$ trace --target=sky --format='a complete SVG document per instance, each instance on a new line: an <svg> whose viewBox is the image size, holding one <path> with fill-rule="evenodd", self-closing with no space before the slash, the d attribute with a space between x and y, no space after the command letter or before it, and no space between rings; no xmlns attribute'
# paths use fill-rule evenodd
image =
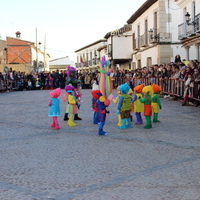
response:
<svg viewBox="0 0 200 200"><path fill-rule="evenodd" d="M46 53L50 54L50 60L69 56L69 59L76 62L76 55L75 51L92 43L104 38L107 33L116 29L123 27L126 22L146 0L125 0L121 1L111 0L103 0L99 1L89 0L9 0L0 2L1 13L0 24L0 35L1 39L6 40L6 37L16 37L15 34L17 31L21 31L21 39L27 41L36 42L36 37L38 43L41 42L41 50L46 49Z"/></svg>

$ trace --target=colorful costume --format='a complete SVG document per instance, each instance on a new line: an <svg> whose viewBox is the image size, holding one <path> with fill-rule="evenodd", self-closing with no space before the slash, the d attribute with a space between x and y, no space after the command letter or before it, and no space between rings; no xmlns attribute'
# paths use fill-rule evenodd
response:
<svg viewBox="0 0 200 200"><path fill-rule="evenodd" d="M79 110L80 108L81 96L82 96L80 87L80 83L78 81L78 79L77 79L75 74L76 70L74 67L70 66L68 66L67 69L67 74L66 85L72 85L74 88L74 96L76 97L77 101L77 106ZM74 116L74 120L81 120L83 119L79 117L78 114L75 114ZM64 121L66 121L70 118L68 118L68 114L66 113L65 112Z"/></svg>
<svg viewBox="0 0 200 200"><path fill-rule="evenodd" d="M69 126L76 126L76 124L74 122L74 115L77 114L78 114L78 110L76 97L74 95L74 87L70 85L66 85L65 88L66 91L68 95L66 95L67 100L68 104L67 103L66 113L69 114L68 125Z"/></svg>
<svg viewBox="0 0 200 200"><path fill-rule="evenodd" d="M145 124L144 128L148 129L152 128L151 118L152 114L151 97L151 96L153 92L152 87L150 86L145 86L142 90L143 94L144 92L144 96L143 98L139 97L141 103L144 103L144 114L146 121L146 126Z"/></svg>
<svg viewBox="0 0 200 200"><path fill-rule="evenodd" d="M151 100L152 98L152 110L154 114L153 115L153 121L154 123L159 122L160 122L158 119L159 110L162 109L161 103L160 100L159 94L161 90L160 86L155 84L152 84L152 87L154 94L153 93Z"/></svg>
<svg viewBox="0 0 200 200"><path fill-rule="evenodd" d="M93 120L93 124L98 124L99 122L98 111L97 104L97 100L100 98L101 94L100 90L93 90L91 93L93 97L92 100L92 110L94 111Z"/></svg>
<svg viewBox="0 0 200 200"><path fill-rule="evenodd" d="M136 125L143 124L143 122L141 114L142 113L144 112L144 104L140 102L140 100L138 99L142 98L142 90L144 86L143 84L139 85L134 88L135 95L133 99L134 105L134 110L136 118L136 122L135 123Z"/></svg>
<svg viewBox="0 0 200 200"><path fill-rule="evenodd" d="M113 99L113 103L118 104L119 103L119 99L121 95L120 90L119 92L119 88L118 86L117 91L118 96ZM118 124L116 125L121 126L122 124L122 122L120 112L118 115Z"/></svg>
<svg viewBox="0 0 200 200"><path fill-rule="evenodd" d="M48 105L49 106L50 106L49 112L48 116L51 117L52 117L53 124L52 122L51 126L52 128L56 129L60 129L60 128L57 117L60 116L60 100L57 98L59 97L61 93L61 89L59 88L58 88L54 90L49 93L52 98L49 102Z"/></svg>
<svg viewBox="0 0 200 200"><path fill-rule="evenodd" d="M122 121L122 126L119 126L119 128L123 129L127 128L131 128L131 121L130 116L131 110L132 98L128 93L130 89L130 86L126 83L124 84L123 84L119 86L119 90L121 94L120 98L119 96L119 101L117 109L117 114L119 114L120 113Z"/></svg>
<svg viewBox="0 0 200 200"><path fill-rule="evenodd" d="M98 135L106 135L106 133L103 129L103 128L105 124L106 118L106 114L110 112L108 111L107 111L106 107L108 107L108 105L105 105L103 99L103 97L101 100L101 96L97 101L96 103L98 111L98 116L99 124Z"/></svg>
<svg viewBox="0 0 200 200"><path fill-rule="evenodd" d="M96 103L98 111L99 123L99 127L98 134L101 135L106 135L106 132L103 131L103 128L105 123L106 117L106 113L109 113L106 108L110 105L110 101L113 97L113 95L111 95L112 89L112 81L110 77L110 72L113 70L109 69L110 63L110 61L107 61L104 55L101 60L101 65L99 71L100 71L99 88L100 91L102 96L98 99Z"/></svg>

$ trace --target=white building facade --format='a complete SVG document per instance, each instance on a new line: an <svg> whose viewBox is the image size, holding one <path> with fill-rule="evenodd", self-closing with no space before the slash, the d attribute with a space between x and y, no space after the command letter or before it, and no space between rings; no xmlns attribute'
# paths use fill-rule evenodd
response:
<svg viewBox="0 0 200 200"><path fill-rule="evenodd" d="M140 68L146 66L150 66L154 64L161 64L175 61L174 58L178 53L183 58L185 58L185 52L178 38L178 28L177 11L179 8L176 3L172 0L147 0L131 17L127 22L132 24L133 34L133 43L132 66L134 68Z"/></svg>
<svg viewBox="0 0 200 200"><path fill-rule="evenodd" d="M200 0L175 0L175 3L176 1L178 7L180 8L176 16L179 24L178 27L179 27L179 31L178 35L185 50L186 54L186 60L196 60L194 59L200 60Z"/></svg>
<svg viewBox="0 0 200 200"><path fill-rule="evenodd" d="M75 51L75 52L77 55L77 62L76 67L78 71L94 71L99 68L99 63L102 57L105 56L107 60L107 54L106 56L107 48L107 40L103 39L102 39L93 43Z"/></svg>
<svg viewBox="0 0 200 200"><path fill-rule="evenodd" d="M200 41L199 36L200 30L199 26L200 22L200 0L147 0L127 21L124 26L116 30L107 33L104 37L105 41L101 40L75 51L77 54L77 68L87 69L96 66L100 58L105 55L107 59L111 61L111 68L115 69L117 68L130 70L147 66L148 67L156 64L160 65L165 63L174 62L176 55L180 55L182 60L185 59L187 60L196 59L200 60ZM189 19L187 22L185 14L190 13ZM81 62L81 56L84 62Z"/></svg>
<svg viewBox="0 0 200 200"><path fill-rule="evenodd" d="M116 68L121 69L131 69L132 51L132 25L125 24L124 26L118 29L113 31L106 34L105 37L107 40L107 54L108 58L111 62L111 68L116 69Z"/></svg>

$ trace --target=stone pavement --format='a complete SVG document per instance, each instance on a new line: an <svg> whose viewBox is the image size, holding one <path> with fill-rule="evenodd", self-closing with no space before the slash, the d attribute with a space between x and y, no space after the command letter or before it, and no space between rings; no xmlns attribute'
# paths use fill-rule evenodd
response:
<svg viewBox="0 0 200 200"><path fill-rule="evenodd" d="M50 99L49 91L44 91L28 91L5 93L0 93L0 200L7 200L200 200L200 132L199 107L187 106L182 107L180 101L169 101L169 99L161 99L163 109L159 116L161 123L153 124L153 129L147 130L139 125L135 125L130 129L122 130L117 128L116 105L112 103L109 108L111 113L107 118L105 129L107 136L97 136L97 125L92 124L91 98L90 90L83 90L83 103L81 107L79 116L83 117L83 121L77 121L77 127L68 127L63 120L65 105L62 101L61 106L62 116L58 118L62 129L58 130L50 129L51 118L47 117L48 109L47 103Z"/></svg>

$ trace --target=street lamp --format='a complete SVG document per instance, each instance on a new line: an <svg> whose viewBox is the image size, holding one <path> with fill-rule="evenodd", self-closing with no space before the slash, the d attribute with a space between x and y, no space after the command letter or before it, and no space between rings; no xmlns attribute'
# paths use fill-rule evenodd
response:
<svg viewBox="0 0 200 200"><path fill-rule="evenodd" d="M155 40L160 39L160 37L159 33L155 35L152 34L154 33L153 29L151 29L147 32L149 32L149 35L151 39L157 39Z"/></svg>
<svg viewBox="0 0 200 200"><path fill-rule="evenodd" d="M92 59L93 61L93 65L96 65L97 63L97 54L94 55L96 56Z"/></svg>
<svg viewBox="0 0 200 200"><path fill-rule="evenodd" d="M189 26L189 25L193 25L194 27L198 25L198 20L191 21L190 14L188 12L186 13L185 18L187 25ZM191 21L191 22L190 21Z"/></svg>

